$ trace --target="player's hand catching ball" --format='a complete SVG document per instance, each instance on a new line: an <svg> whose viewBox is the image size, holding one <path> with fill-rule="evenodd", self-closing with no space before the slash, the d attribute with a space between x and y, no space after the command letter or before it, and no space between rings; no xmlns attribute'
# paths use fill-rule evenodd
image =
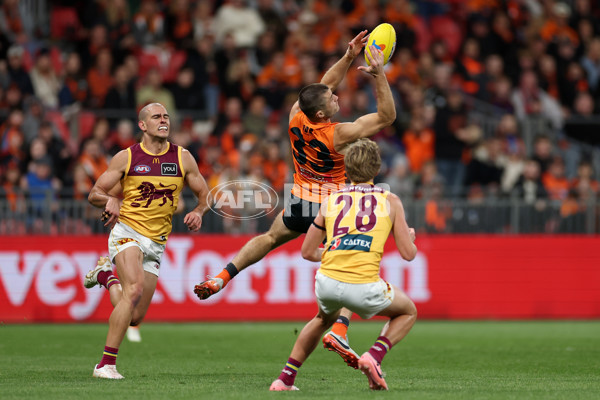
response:
<svg viewBox="0 0 600 400"><path fill-rule="evenodd" d="M358 69L375 77L384 73L383 69L384 63L384 55L383 51L372 45L373 46L369 46L370 52L365 53L369 61L370 65L368 66L359 66Z"/></svg>
<svg viewBox="0 0 600 400"><path fill-rule="evenodd" d="M367 30L364 30L357 35L354 39L348 43L348 47L346 53L346 55L352 59L356 58L360 54L368 39Z"/></svg>

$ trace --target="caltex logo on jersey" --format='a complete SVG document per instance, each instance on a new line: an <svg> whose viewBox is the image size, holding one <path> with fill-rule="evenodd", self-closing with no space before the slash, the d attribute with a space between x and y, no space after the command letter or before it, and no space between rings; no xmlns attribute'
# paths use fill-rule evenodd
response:
<svg viewBox="0 0 600 400"><path fill-rule="evenodd" d="M151 169L149 166L145 165L138 165L134 167L134 172L142 174L150 173Z"/></svg>
<svg viewBox="0 0 600 400"><path fill-rule="evenodd" d="M337 238L332 241L332 245L330 246L330 250L334 250L338 248L338 247L341 243L341 239L339 238Z"/></svg>

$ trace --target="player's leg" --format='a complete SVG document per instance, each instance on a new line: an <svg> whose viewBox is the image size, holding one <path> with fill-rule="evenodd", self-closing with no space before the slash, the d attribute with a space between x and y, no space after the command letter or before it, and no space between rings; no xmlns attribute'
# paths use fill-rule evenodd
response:
<svg viewBox="0 0 600 400"><path fill-rule="evenodd" d="M362 355L359 361L359 367L368 378L370 387L375 390L387 389L387 385L384 380L381 365L383 359L389 350L406 336L416 321L417 315L417 311L415 305L405 293L394 286L390 285L394 293L394 297L390 305L376 315L383 316L391 318L385 325L376 341L369 350Z"/></svg>
<svg viewBox="0 0 600 400"><path fill-rule="evenodd" d="M265 233L257 236L253 238L245 244L233 259L231 263L216 276L195 286L194 291L200 299L205 299L221 290L236 274L265 257L270 251L287 242L298 237L301 233L288 229L284 223L282 218L283 214L281 212L275 219L269 230Z"/></svg>
<svg viewBox="0 0 600 400"><path fill-rule="evenodd" d="M142 297L144 285L144 271L142 265L143 255L140 249L136 246L131 246L116 254L115 259L117 267L117 272L120 278L122 289L122 293L121 298L115 306L109 318L109 326L104 353L101 361L94 370L94 376L103 378L118 379L123 378L116 370L115 365L119 347L124 337L126 331L131 322L134 309L140 301Z"/></svg>
<svg viewBox="0 0 600 400"><path fill-rule="evenodd" d="M100 285L106 288L109 292L110 300L113 307L119 302L122 294L122 290L119 279L113 274L112 265L108 257L100 257L95 267L87 273L84 279L84 286L87 288L91 288L97 285Z"/></svg>
<svg viewBox="0 0 600 400"><path fill-rule="evenodd" d="M149 307L157 285L158 276L154 274L144 270L144 279L143 292L140 300L135 307L132 314L132 318L130 324L132 326L138 326L142 321Z"/></svg>
<svg viewBox="0 0 600 400"><path fill-rule="evenodd" d="M357 353L350 347L347 333L349 325L353 312L344 307L341 311L339 316L333 325L330 331L324 335L322 340L324 348L337 353L343 358L347 365L355 369L358 369L358 361L359 357Z"/></svg>
<svg viewBox="0 0 600 400"><path fill-rule="evenodd" d="M131 342L141 342L142 338L140 333L139 326L143 319L149 307L157 285L158 276L145 270L144 273L144 287L141 299L134 309L131 322L126 332L126 338Z"/></svg>
<svg viewBox="0 0 600 400"><path fill-rule="evenodd" d="M314 350L318 344L322 335L335 321L339 314L339 310L329 315L320 309L318 314L310 321L306 324L300 333L294 345L290 355L278 379L273 382L270 388L271 391L298 390L294 385L296 375L300 367Z"/></svg>

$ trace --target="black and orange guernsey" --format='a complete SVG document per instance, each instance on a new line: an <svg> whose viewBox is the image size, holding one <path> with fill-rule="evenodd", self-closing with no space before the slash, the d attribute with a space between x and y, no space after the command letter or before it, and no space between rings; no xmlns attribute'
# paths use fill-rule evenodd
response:
<svg viewBox="0 0 600 400"><path fill-rule="evenodd" d="M295 172L294 177L294 186L292 190L293 195L307 201L319 203L331 193L340 189L344 185L346 180L345 175L344 156L334 150L334 130L336 123L329 122L323 123L312 123L303 112L299 111L290 122L288 131L292 147Z"/></svg>
<svg viewBox="0 0 600 400"><path fill-rule="evenodd" d="M137 232L161 244L165 244L172 229L172 217L177 207L179 196L184 184L185 172L182 165L181 158L182 147L169 143L167 149L159 154L151 154L140 142L128 148L128 161L124 176L121 180L124 198L120 211L119 221L124 223L132 228Z"/></svg>

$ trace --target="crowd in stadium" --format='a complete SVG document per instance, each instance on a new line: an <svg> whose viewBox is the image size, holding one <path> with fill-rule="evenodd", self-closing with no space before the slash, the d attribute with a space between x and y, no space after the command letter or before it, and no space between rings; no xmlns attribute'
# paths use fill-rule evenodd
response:
<svg viewBox="0 0 600 400"><path fill-rule="evenodd" d="M600 188L595 178L597 168L583 152L569 153L570 142L564 132L565 120L572 116L592 117L600 111L600 4L591 0L469 0L465 1L351 0L239 0L221 1L161 0L72 0L48 1L4 0L0 7L0 173L4 196L16 206L24 192L37 197L35 189L54 190L61 195L84 200L96 179L106 169L111 156L137 141L136 111L153 100L164 104L173 118L172 141L190 149L210 187L238 177L265 181L280 192L291 179L291 151L287 131L288 112L302 86L319 81L323 73L338 59L356 33L388 21L397 31L397 47L385 71L396 99L397 123L374 138L381 146L384 165L378 178L404 199L468 198L476 202L490 197L515 196L533 204L540 199L561 201L561 216L577 215L582 203L595 196ZM375 108L373 87L367 76L352 68L337 93L340 105L337 121L352 121ZM426 209L429 226L435 231L445 230L443 206ZM542 120L544 130L537 132L529 147L523 129L529 119ZM486 109L494 130L484 129L470 117L476 107Z"/></svg>

